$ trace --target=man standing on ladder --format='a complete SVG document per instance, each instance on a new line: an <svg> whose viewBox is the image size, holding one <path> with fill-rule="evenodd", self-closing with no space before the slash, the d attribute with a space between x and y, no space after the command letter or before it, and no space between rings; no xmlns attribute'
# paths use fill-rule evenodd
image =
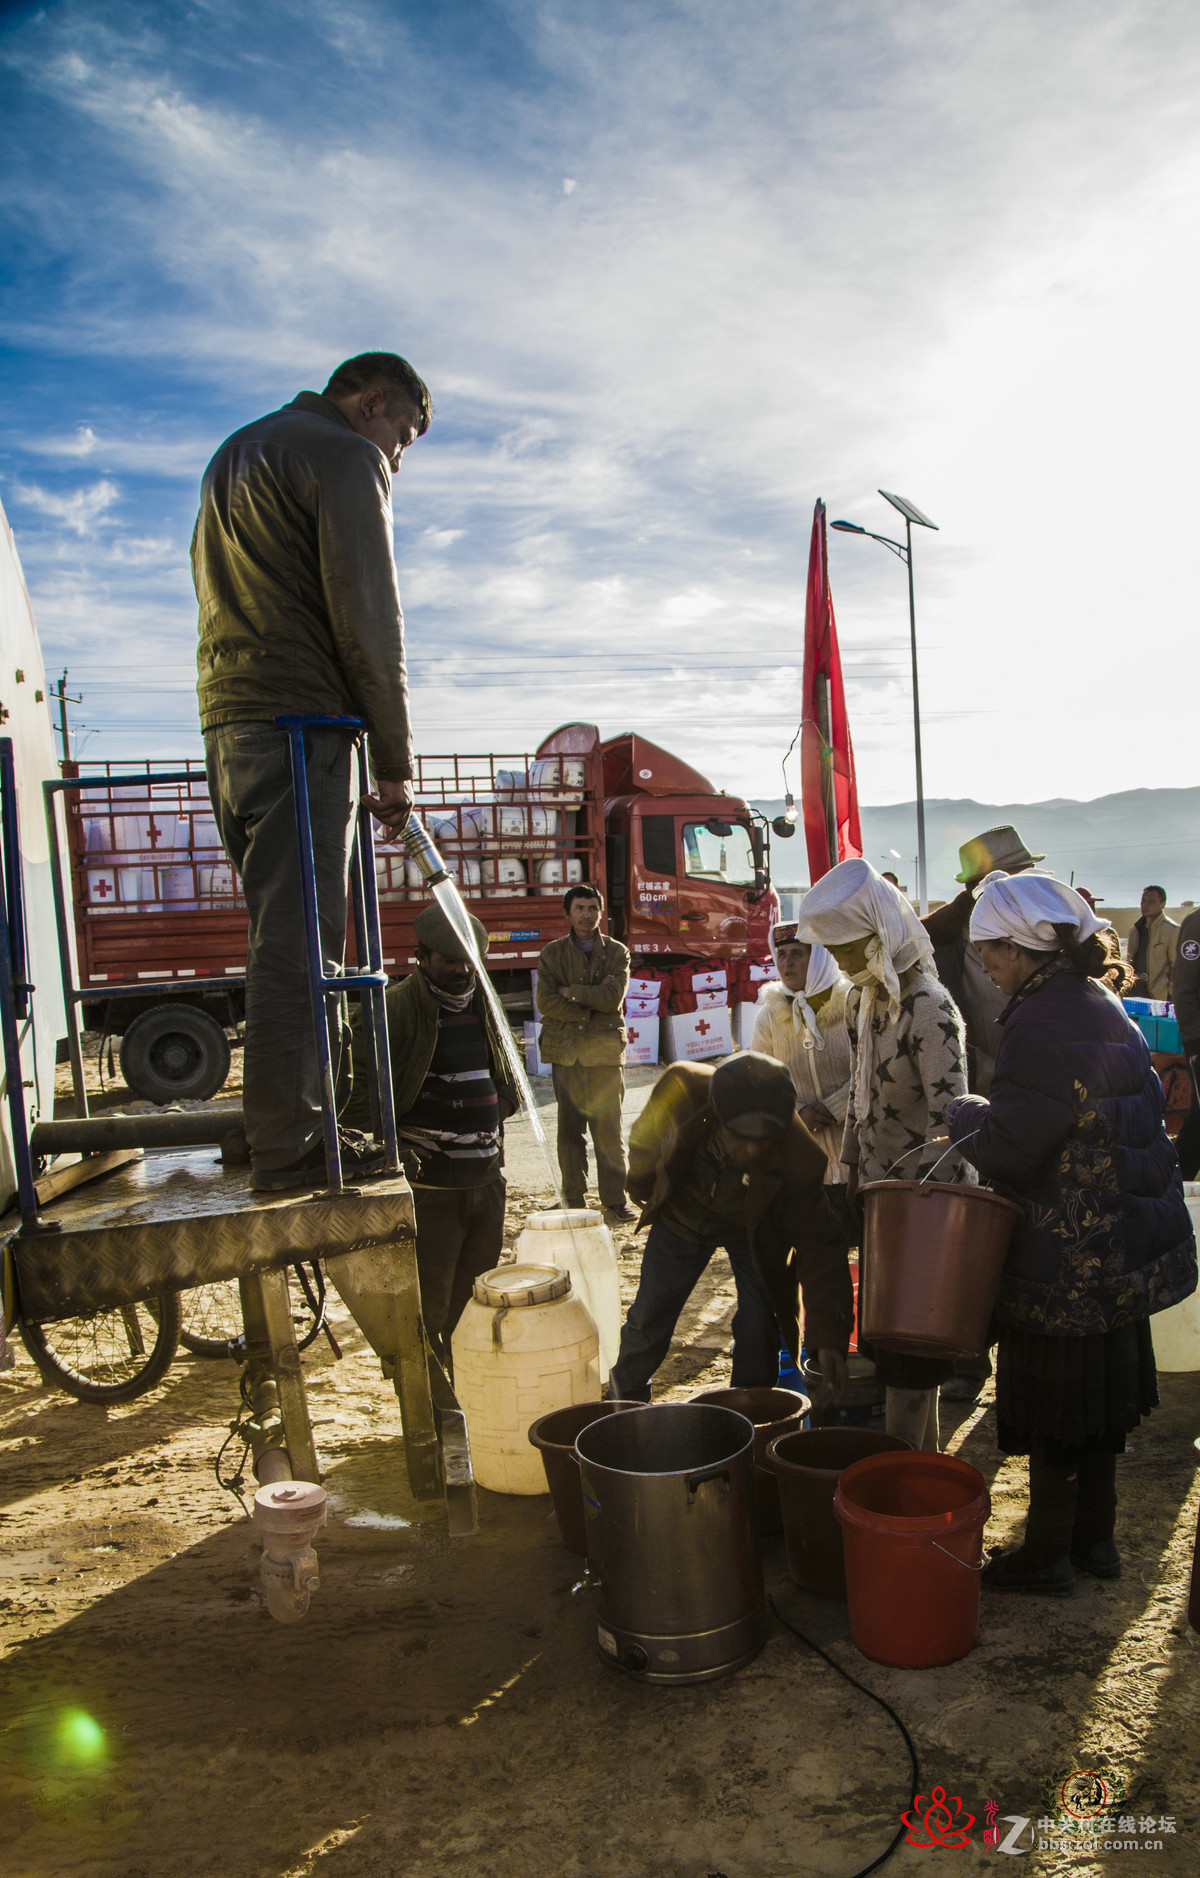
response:
<svg viewBox="0 0 1200 1878"><path fill-rule="evenodd" d="M199 608L198 693L209 789L217 826L250 910L243 1096L254 1189L279 1192L324 1178L322 1111L308 988L297 839L286 730L275 727L276 716L353 716L367 725L376 793L365 802L392 833L399 833L411 813L413 769L400 605L393 552L391 488L405 450L430 426L431 394L411 365L393 353L366 353L340 364L321 394L309 391L226 439L205 471L191 556ZM343 962L349 869L358 803L353 731L309 727L304 736L324 971L333 975ZM382 1170L384 1149L360 1134L340 1129L342 1163L349 1180ZM344 1064L348 1069L347 1026L339 1014Z"/></svg>

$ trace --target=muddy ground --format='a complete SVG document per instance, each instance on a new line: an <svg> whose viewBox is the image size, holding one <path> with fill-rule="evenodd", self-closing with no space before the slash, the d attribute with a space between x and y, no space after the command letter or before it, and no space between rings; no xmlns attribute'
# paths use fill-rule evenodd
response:
<svg viewBox="0 0 1200 1878"><path fill-rule="evenodd" d="M350 1319L333 1314L342 1362L320 1341L304 1357L313 1419L334 1513L318 1542L323 1584L304 1625L284 1629L265 1615L255 1594L257 1548L240 1508L214 1481L213 1459L237 1407L234 1366L181 1354L157 1393L122 1409L83 1405L44 1387L22 1349L0 1383L0 1608L5 1654L0 1731L0 1862L10 1878L461 1878L850 1878L884 1849L911 1799L907 1755L893 1722L779 1625L752 1666L714 1686L674 1690L631 1686L597 1659L587 1608L571 1599L579 1563L560 1547L549 1500L480 1495L479 1536L452 1542L438 1512L407 1494L396 1400ZM1099 1767L1125 1790L1116 1808L1157 1851L1029 1852L1028 1873L1199 1871L1196 1644L1183 1619L1194 1529L1200 1377L1162 1378L1163 1407L1133 1437L1120 1475L1125 1576L1060 1602L984 1595L978 1647L948 1668L900 1673L866 1661L849 1640L845 1606L803 1594L789 1583L780 1539L766 1542L766 1577L781 1611L904 1718L920 1752L922 1793L939 1784L977 1818L966 1849L900 1847L889 1871L984 1870L998 1858L979 1842L986 1811L1038 1820L1046 1781L1060 1769ZM727 1377L732 1287L719 1260L691 1306L663 1380L677 1397ZM1024 1467L998 1463L986 1398L949 1441L988 1477L994 1508L988 1539L1002 1540L1020 1525ZM547 1198L535 1155L512 1130L510 1226ZM624 1286L636 1284L637 1241L621 1236ZM633 1111L650 1076L630 1078Z"/></svg>

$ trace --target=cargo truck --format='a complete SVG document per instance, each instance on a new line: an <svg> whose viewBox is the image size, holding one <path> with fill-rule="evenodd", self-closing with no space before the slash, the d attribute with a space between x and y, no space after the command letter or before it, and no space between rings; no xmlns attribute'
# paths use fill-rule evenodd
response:
<svg viewBox="0 0 1200 1878"><path fill-rule="evenodd" d="M529 1002L529 975L544 944L568 931L561 896L575 880L600 885L607 893L607 928L637 956L665 962L764 956L778 903L770 884L769 826L743 799L719 791L699 772L632 731L604 742L590 724L568 724L526 754L420 756L414 780L416 805L472 911L489 930L489 967L512 1009ZM134 1092L155 1102L209 1097L223 1084L230 1064L229 1038L244 1012L246 914L235 877L219 843L201 763L70 764L89 784L64 802L83 1025L120 1040L121 1073ZM414 918L428 895L402 845L376 838L386 968L403 977L415 963ZM185 781L155 781L166 771L187 772Z"/></svg>

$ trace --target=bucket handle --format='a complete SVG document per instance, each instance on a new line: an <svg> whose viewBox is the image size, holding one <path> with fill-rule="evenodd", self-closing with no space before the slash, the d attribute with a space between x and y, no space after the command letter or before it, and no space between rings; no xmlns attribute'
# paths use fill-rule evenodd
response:
<svg viewBox="0 0 1200 1878"><path fill-rule="evenodd" d="M934 1538L929 1541L934 1547L966 1569L980 1573L988 1562L986 1558L982 1559L979 1564L974 1565L960 1558L939 1543Z"/></svg>
<svg viewBox="0 0 1200 1878"><path fill-rule="evenodd" d="M949 1140L949 1135L938 1135L918 1144L901 1155L891 1164L884 1178L889 1180L904 1160L922 1152L929 1147ZM960 1149L964 1142L972 1140L979 1131L978 1128L962 1138L962 1142L951 1144L921 1179L918 1184L923 1184L928 1181L945 1160Z"/></svg>
<svg viewBox="0 0 1200 1878"><path fill-rule="evenodd" d="M724 1482L727 1492L730 1485L730 1473L727 1466L720 1466L700 1473L687 1478L686 1485L690 1504L693 1501L700 1486L711 1481Z"/></svg>

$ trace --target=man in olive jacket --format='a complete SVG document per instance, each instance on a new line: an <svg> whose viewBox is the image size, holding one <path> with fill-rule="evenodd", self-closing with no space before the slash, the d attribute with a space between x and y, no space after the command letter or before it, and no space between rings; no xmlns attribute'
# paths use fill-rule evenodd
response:
<svg viewBox="0 0 1200 1878"><path fill-rule="evenodd" d="M733 1330L732 1387L771 1387L778 1381L780 1335L795 1360L799 1351L798 1298L803 1288L807 1349L817 1353L824 1383L816 1406L841 1398L847 1384L846 1354L855 1313L846 1246L824 1193L825 1152L798 1117L787 1067L760 1053L742 1052L717 1067L680 1061L665 1070L630 1134L629 1191L644 1205L640 1225L650 1224L636 1299L628 1312L608 1392L618 1399L649 1400L651 1379L668 1352L678 1316L717 1248L727 1251L738 1291Z"/></svg>
<svg viewBox="0 0 1200 1878"><path fill-rule="evenodd" d="M441 907L425 906L414 923L418 966L408 978L389 986L385 996L398 1142L413 1192L423 1322L435 1351L449 1370L451 1336L478 1276L501 1262L507 1189L503 1173L503 1124L521 1105L493 1016L466 949ZM370 1124L366 1044L358 1011L353 1022L354 1088L346 1111L347 1119L363 1128ZM486 953L489 938L481 922L471 917L480 957Z"/></svg>
<svg viewBox="0 0 1200 1878"><path fill-rule="evenodd" d="M537 1002L542 1019L540 1055L551 1064L558 1113L557 1152L567 1206L580 1209L585 1203L587 1178L587 1130L591 1129L601 1204L610 1223L636 1217L626 1198L626 1168L621 1126L626 1035L622 1012L630 971L630 954L623 944L599 932L604 901L595 886L578 885L568 889L563 902L571 927L570 934L543 947L538 963Z"/></svg>
<svg viewBox="0 0 1200 1878"><path fill-rule="evenodd" d="M276 716L357 716L368 728L376 793L366 803L397 833L411 813L413 772L400 607L393 553L391 487L404 451L430 424L429 391L406 360L377 352L344 362L320 394L305 390L290 404L235 433L219 449L205 472L191 553L199 609L198 692L210 795L222 843L238 874L249 911L243 1107L255 1189L273 1191L311 1183L324 1167L319 1083L311 1021L287 731L275 725ZM330 976L342 968L348 872L358 792L354 731L330 727L306 729L304 739L324 970ZM341 1151L348 1176L379 1171L383 1153L362 1137L345 1136Z"/></svg>

